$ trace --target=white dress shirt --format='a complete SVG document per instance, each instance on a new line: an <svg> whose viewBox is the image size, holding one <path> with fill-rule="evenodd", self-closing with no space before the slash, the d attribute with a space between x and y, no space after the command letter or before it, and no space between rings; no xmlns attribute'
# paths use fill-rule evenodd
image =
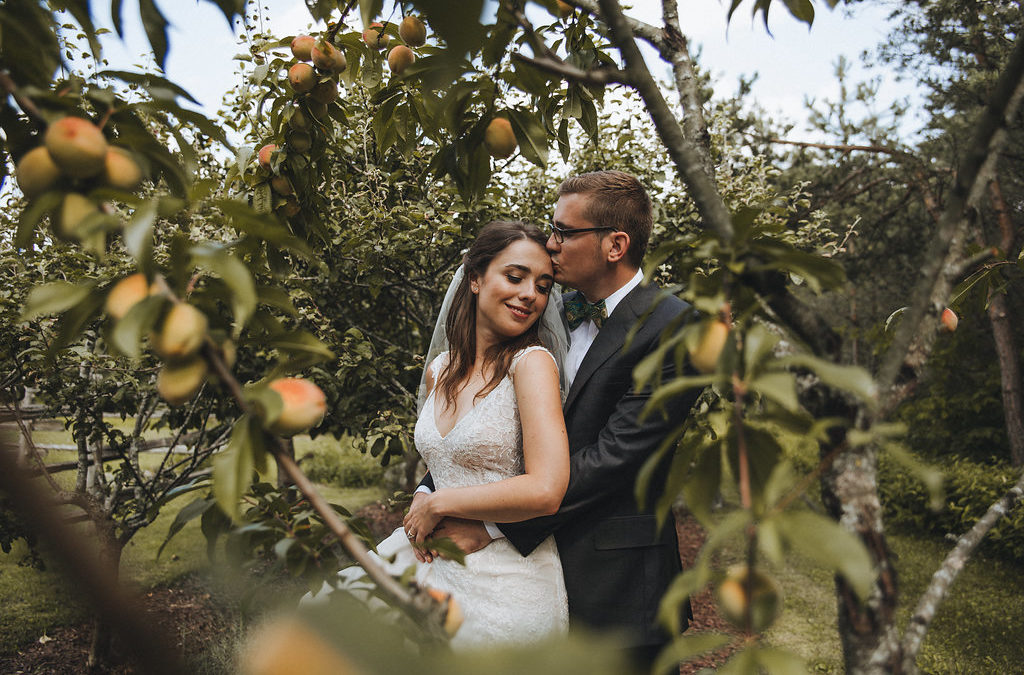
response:
<svg viewBox="0 0 1024 675"><path fill-rule="evenodd" d="M567 375L567 382L571 385L586 354L597 336L599 329L593 321L588 319L570 332L570 345L566 357L565 367ZM642 271L638 270L636 274L624 285L604 299L606 312L606 316L610 316L616 307L626 295L642 282L644 277ZM588 298L587 302L596 302Z"/></svg>

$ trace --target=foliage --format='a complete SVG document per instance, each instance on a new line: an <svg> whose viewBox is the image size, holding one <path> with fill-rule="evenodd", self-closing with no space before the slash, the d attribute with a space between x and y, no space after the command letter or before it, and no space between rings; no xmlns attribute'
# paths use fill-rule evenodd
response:
<svg viewBox="0 0 1024 675"><path fill-rule="evenodd" d="M999 499L1011 488L1019 477L1018 471L992 458L985 463L963 457L953 457L943 460L944 496L936 510L930 492L914 475L909 475L902 464L883 460L880 466L879 488L887 519L895 527L915 532L929 532L941 537L962 535ZM982 550L1018 564L1024 561L1024 510L1018 506L1005 516L991 531L982 545Z"/></svg>
<svg viewBox="0 0 1024 675"><path fill-rule="evenodd" d="M309 478L315 482L333 485L337 487L368 487L381 484L384 477L384 470L378 463L372 462L352 448L351 439L346 438L339 442L337 449L318 449L299 458L300 464Z"/></svg>

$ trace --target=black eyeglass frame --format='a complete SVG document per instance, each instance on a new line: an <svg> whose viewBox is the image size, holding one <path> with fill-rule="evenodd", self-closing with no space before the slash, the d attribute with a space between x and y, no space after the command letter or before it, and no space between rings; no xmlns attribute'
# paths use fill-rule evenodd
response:
<svg viewBox="0 0 1024 675"><path fill-rule="evenodd" d="M570 229L561 228L553 224L549 227L556 242L560 245L565 241L566 237L572 236L578 234L601 231L619 231L616 227L604 226L584 228Z"/></svg>

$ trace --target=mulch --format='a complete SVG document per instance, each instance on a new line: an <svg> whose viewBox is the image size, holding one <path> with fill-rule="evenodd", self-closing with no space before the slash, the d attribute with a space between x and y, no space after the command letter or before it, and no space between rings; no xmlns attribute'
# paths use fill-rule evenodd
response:
<svg viewBox="0 0 1024 675"><path fill-rule="evenodd" d="M224 599L212 596L208 587L198 575L189 575L168 586L154 589L141 598L144 608L161 634L170 639L185 653L198 654L222 640L236 621L231 610L225 608ZM88 672L85 667L92 631L91 623L84 623L56 630L10 655L0 656L0 673L15 675L77 675ZM707 589L691 599L694 617L687 634L711 631L731 632L730 625L718 615L711 590ZM704 531L691 515L678 514L677 529L681 559L685 568L692 564L705 539ZM387 536L401 521L401 515L380 504L372 504L357 511L377 538ZM703 668L719 666L732 650L727 649L683 665L681 675L696 673ZM119 664L102 671L114 675L133 675L138 672L127 660L115 643L115 661Z"/></svg>

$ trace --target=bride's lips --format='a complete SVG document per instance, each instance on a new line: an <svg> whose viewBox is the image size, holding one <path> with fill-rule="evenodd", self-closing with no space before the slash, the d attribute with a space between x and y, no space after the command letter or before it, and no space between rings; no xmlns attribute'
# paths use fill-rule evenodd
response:
<svg viewBox="0 0 1024 675"><path fill-rule="evenodd" d="M506 303L505 302L505 306L509 308L513 315L517 318L522 319L528 319L532 311L530 310Z"/></svg>

